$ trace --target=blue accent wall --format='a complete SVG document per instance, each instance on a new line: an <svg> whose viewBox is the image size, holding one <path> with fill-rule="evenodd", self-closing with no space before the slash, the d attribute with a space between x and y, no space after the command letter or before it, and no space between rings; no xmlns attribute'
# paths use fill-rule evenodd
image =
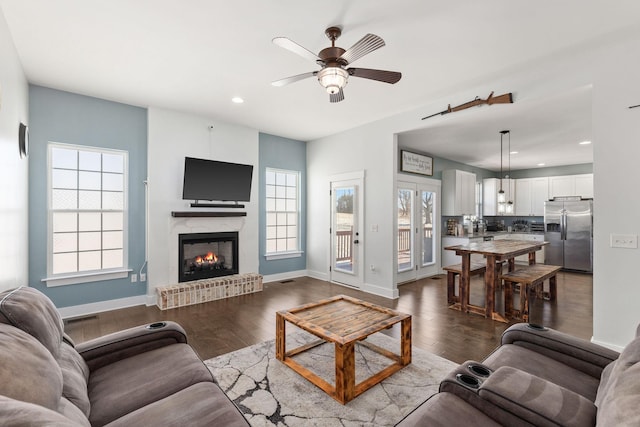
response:
<svg viewBox="0 0 640 427"><path fill-rule="evenodd" d="M145 295L147 289L146 282L131 283L130 278L52 287L48 287L41 280L47 276L47 150L48 141L128 151L129 170L128 227L128 266L136 274L145 262L145 194L144 181L147 175L147 109L37 86L29 85L29 131L30 135L29 170L29 284L47 294L58 307L66 307L134 296Z"/></svg>
<svg viewBox="0 0 640 427"><path fill-rule="evenodd" d="M306 269L306 142L260 133L259 138L259 186L259 273L263 275L277 274ZM273 260L265 260L266 244L266 205L265 186L266 168L276 168L301 172L300 193L301 203L300 245L303 253L301 257Z"/></svg>

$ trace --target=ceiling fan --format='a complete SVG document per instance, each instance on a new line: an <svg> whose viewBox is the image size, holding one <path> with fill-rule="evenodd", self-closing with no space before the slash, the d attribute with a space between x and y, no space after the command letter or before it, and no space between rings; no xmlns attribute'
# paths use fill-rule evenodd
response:
<svg viewBox="0 0 640 427"><path fill-rule="evenodd" d="M367 34L350 48L348 50L335 46L335 41L341 34L341 27L332 26L326 29L325 33L331 41L331 46L320 51L317 55L286 37L277 37L273 39L273 43L290 51L315 62L323 68L319 70L300 74L272 82L274 86L283 86L313 76L317 76L319 83L326 89L330 96L330 102L334 103L344 100L343 88L347 84L349 76L364 78L392 84L398 82L402 76L400 72L373 69L357 68L346 68L352 63L365 55L385 46L384 40L375 34Z"/></svg>

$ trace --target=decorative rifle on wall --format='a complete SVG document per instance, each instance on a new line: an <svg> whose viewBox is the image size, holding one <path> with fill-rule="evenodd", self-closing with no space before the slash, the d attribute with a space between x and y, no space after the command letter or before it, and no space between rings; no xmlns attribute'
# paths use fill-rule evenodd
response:
<svg viewBox="0 0 640 427"><path fill-rule="evenodd" d="M513 103L512 93L508 93L494 97L493 94L495 92L491 92L487 99L482 99L477 97L473 100L457 106L452 108L449 104L447 109L438 113L433 114L422 118L424 120L435 116L448 114L449 113L459 111L476 106L485 104L489 105L498 104L508 104Z"/></svg>

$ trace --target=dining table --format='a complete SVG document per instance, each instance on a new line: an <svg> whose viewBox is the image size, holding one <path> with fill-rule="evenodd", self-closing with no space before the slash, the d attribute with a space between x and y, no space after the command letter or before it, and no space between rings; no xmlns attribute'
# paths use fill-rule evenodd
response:
<svg viewBox="0 0 640 427"><path fill-rule="evenodd" d="M508 262L508 270L512 272L515 268L515 257L527 254L529 266L535 264L535 252L549 243L542 241L508 240L507 239L472 242L462 245L446 246L445 250L455 251L456 255L461 256L461 272L459 280L459 304L461 312L479 314L491 319L507 323L509 321L503 315L496 311L495 291L498 289L503 262ZM483 255L486 261L486 270L484 274L485 290L485 303L484 307L467 303L467 294L470 290L470 271L472 254L478 254Z"/></svg>

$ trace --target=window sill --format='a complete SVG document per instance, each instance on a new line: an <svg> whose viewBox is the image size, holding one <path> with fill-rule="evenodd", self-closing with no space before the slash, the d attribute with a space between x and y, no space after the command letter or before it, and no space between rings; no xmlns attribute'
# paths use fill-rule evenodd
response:
<svg viewBox="0 0 640 427"><path fill-rule="evenodd" d="M284 259L301 257L304 252L300 251L293 251L291 252L286 252L274 253L266 254L265 257L266 260L273 260Z"/></svg>
<svg viewBox="0 0 640 427"><path fill-rule="evenodd" d="M45 282L47 287L52 287L100 281L126 278L133 269L120 269L116 270L105 271L90 273L84 273L72 275L49 277L42 279L42 282Z"/></svg>

